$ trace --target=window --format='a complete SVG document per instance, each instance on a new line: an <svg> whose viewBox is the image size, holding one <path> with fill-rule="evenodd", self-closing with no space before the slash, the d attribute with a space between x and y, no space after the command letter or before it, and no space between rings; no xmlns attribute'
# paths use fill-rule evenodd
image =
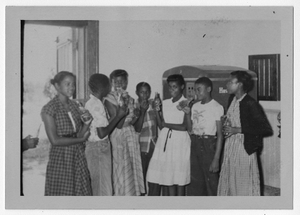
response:
<svg viewBox="0 0 300 215"><path fill-rule="evenodd" d="M270 55L249 55L249 70L256 72L258 80L257 87L258 85L258 100L279 101L280 101L280 54L272 54Z"/></svg>

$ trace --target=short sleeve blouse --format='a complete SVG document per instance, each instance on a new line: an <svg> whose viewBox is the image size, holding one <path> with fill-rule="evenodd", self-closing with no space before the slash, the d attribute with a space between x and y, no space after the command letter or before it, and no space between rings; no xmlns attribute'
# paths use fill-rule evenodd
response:
<svg viewBox="0 0 300 215"><path fill-rule="evenodd" d="M69 135L74 133L74 128L72 124L71 120L66 109L64 107L62 103L59 99L58 96L56 96L43 107L41 111L41 114L45 114L49 115L54 118L56 126L57 131L56 131L58 136L60 136ZM75 101L69 100L69 105L72 116L75 123L76 131L77 132L79 131L82 125L82 122L80 118L80 111L78 105Z"/></svg>

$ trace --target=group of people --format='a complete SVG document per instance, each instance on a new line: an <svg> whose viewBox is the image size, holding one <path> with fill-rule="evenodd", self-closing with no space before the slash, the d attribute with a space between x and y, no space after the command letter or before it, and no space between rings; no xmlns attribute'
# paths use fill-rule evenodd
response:
<svg viewBox="0 0 300 215"><path fill-rule="evenodd" d="M45 196L67 196L71 195L80 196L161 196L202 196L233 195L237 196L260 195L259 171L256 152L262 147L262 138L267 135L272 135L272 129L260 105L251 97L247 93L251 90L252 82L251 76L246 71L235 71L231 73L227 87L228 93L232 94L228 104L228 111L224 115L224 109L211 95L213 87L212 81L206 77L200 77L195 83L195 99L191 100L184 97L185 81L182 75L178 74L170 75L167 79L171 98L161 101L159 97L151 98L151 86L144 81L136 85L136 100L131 97L126 90L128 83L128 72L119 69L112 72L109 77L103 74L97 73L90 76L88 84L91 92L90 98L85 104L84 108L71 98L75 90L75 77L72 73L64 71L58 73L51 81L57 91L57 96L45 105L42 109L41 114L51 146L46 173Z"/></svg>

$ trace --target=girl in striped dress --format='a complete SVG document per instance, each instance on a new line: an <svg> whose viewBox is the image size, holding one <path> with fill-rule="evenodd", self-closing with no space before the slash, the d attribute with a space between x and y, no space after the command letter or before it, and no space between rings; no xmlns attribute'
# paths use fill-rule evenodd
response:
<svg viewBox="0 0 300 215"><path fill-rule="evenodd" d="M228 124L223 127L226 140L224 150L224 157L219 180L218 193L219 196L260 196L260 187L259 172L256 152L260 150L262 146L262 140L264 136L272 135L273 131L261 106L251 97L246 93L251 90L253 85L251 76L246 71L236 71L231 73L230 80L227 85L228 93L233 94L230 98L229 104L230 105L226 115Z"/></svg>
<svg viewBox="0 0 300 215"><path fill-rule="evenodd" d="M119 122L117 126L111 134L110 138L112 145L113 186L114 196L139 196L145 192L142 167L139 143L138 140L138 136L133 126L137 119L134 113L134 99L128 95L126 91L128 82L128 73L124 70L116 70L111 73L110 77L114 90L103 99L110 118L109 121L115 117L117 112L118 106L128 105L129 114Z"/></svg>
<svg viewBox="0 0 300 215"><path fill-rule="evenodd" d="M88 112L86 113L89 118L84 124L81 119L81 113L78 104L74 101L68 99L73 96L75 89L75 76L69 72L61 71L50 81L55 87L58 93L56 97L49 102L42 108L41 115L43 121L45 125L46 132L51 145L48 164L47 163L45 190L45 196L88 196L92 195L89 171L87 165L85 154L85 142L89 136L89 126L92 120Z"/></svg>

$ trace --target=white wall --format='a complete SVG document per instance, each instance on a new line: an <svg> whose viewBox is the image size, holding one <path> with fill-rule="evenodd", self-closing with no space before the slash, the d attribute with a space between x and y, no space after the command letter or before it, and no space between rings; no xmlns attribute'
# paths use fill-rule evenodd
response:
<svg viewBox="0 0 300 215"><path fill-rule="evenodd" d="M259 54L276 54L281 52L280 33L280 21L264 21L260 20L244 21L218 19L220 20L188 20L184 21L180 20L155 20L145 21L141 20L107 21L100 21L100 34L99 38L100 44L99 64L100 72L109 75L114 69L121 68L127 70L129 74L129 84L128 89L130 94L134 95L136 84L141 81L146 81L151 85L153 93L154 91L162 92L162 75L164 71L173 67L183 65L228 65L248 68L248 55ZM278 101L275 105L279 108ZM272 106L275 102L271 102Z"/></svg>
<svg viewBox="0 0 300 215"><path fill-rule="evenodd" d="M134 93L136 84L141 81L146 81L152 86L152 92L162 92L162 75L164 71L173 67L183 65L225 65L236 66L248 69L248 56L258 54L281 54L281 25L280 21L264 21L260 20L244 21L220 20L206 20L194 21L190 20L182 21L178 20L174 21L159 21L155 20L149 21L100 21L100 31L99 42L100 46L99 63L100 72L109 75L114 69L121 68L127 70L129 74L129 83L128 90L130 94L136 97ZM269 119L274 129L274 136L264 140L265 146L261 157L264 176L264 183L271 186L280 187L280 143L277 137L278 132L277 121ZM260 102L267 111L271 109L281 111L280 102Z"/></svg>

